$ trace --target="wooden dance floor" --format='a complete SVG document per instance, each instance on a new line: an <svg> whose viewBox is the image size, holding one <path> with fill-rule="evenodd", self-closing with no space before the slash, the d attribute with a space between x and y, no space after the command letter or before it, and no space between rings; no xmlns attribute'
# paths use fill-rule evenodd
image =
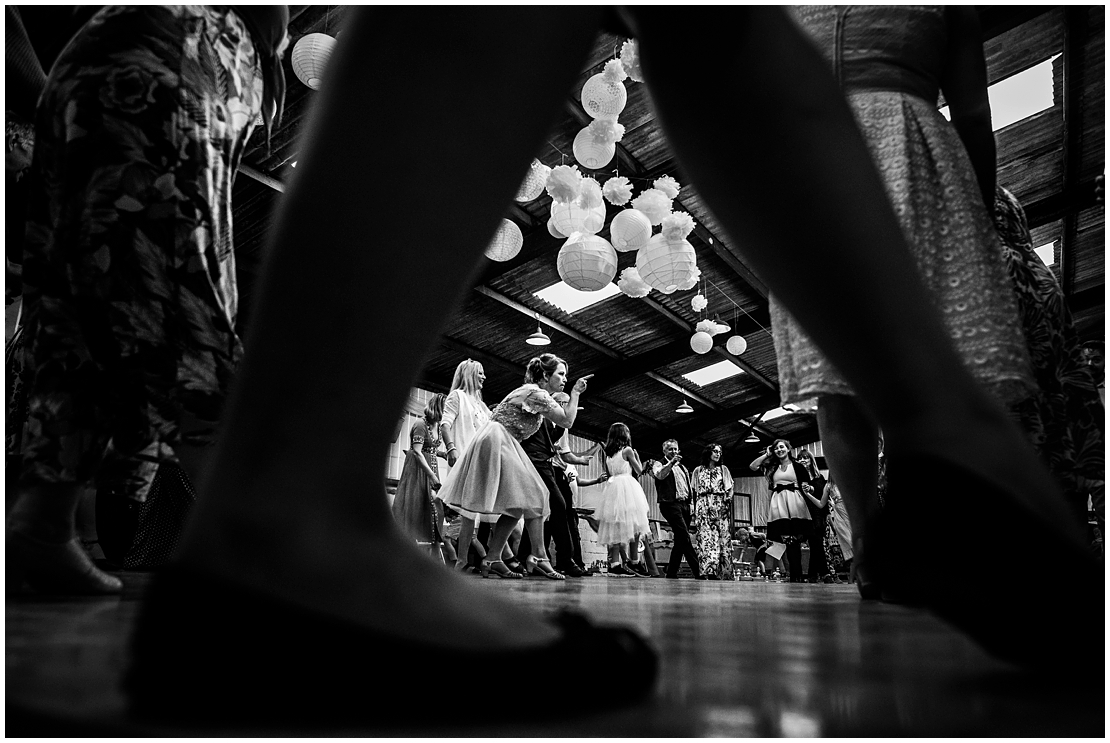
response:
<svg viewBox="0 0 1110 743"><path fill-rule="evenodd" d="M607 705L608 692L626 680L621 669L595 667L590 658L581 658L581 682L577 689L521 689L514 686L530 674L524 669L504 669L502 704L556 705L581 712L567 722L508 726L482 723L496 718L496 706L482 689L489 673L476 668L470 693L448 679L447 669L428 669L427 702L457 705L460 719L474 722L449 729L325 729L309 734L363 736L740 737L753 736L1104 736L1104 658L1091 656L1088 679L1020 673L988 657L962 635L928 614L893 605L861 602L852 586L674 580L598 576L561 583L535 578L519 581L469 580L543 611L580 609L599 621L633 625L649 636L661 657L661 671L654 696L635 708L613 711ZM193 731L137 725L128 719L118 684L127 660L126 640L148 575L123 573L126 591L122 598L68 600L16 597L7 600L7 736L193 735ZM1051 586L1030 586L1029 601L1051 601ZM351 669L352 683L375 678L365 669ZM252 735L281 735L263 722Z"/></svg>

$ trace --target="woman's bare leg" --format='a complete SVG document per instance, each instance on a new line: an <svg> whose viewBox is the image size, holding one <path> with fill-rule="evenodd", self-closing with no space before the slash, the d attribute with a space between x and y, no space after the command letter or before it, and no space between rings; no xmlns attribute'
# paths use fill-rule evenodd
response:
<svg viewBox="0 0 1110 743"><path fill-rule="evenodd" d="M597 29L600 11L582 7L505 7L474 9L458 6L430 13L403 8L358 8L344 29L304 141L301 163L281 205L246 358L227 413L224 433L180 553L179 564L403 639L454 637L457 646L476 648L517 647L551 641L557 631L530 613L483 593L427 559L402 539L393 524L384 489L386 452L406 395L439 331L467 284L461 277L475 265L552 123L557 119ZM421 213L430 185L442 182L443 168L485 143L478 188L465 187L438 207L435 220ZM407 322L393 322L398 307L406 308ZM412 54L413 49L435 49L435 54ZM372 174L388 174L380 184Z"/></svg>

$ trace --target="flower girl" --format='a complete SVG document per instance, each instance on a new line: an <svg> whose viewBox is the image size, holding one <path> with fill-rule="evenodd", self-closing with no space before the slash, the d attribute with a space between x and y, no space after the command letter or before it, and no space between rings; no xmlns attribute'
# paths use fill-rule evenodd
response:
<svg viewBox="0 0 1110 743"><path fill-rule="evenodd" d="M624 423L614 423L610 427L604 449L605 457L604 464L609 477L604 482L600 506L597 513L599 523L598 541L609 546L609 574L631 576L637 574L622 565L621 557L630 541L649 531L648 508L646 496L637 479L643 468L637 452L632 448L629 428ZM638 548L632 545L631 565L638 564Z"/></svg>

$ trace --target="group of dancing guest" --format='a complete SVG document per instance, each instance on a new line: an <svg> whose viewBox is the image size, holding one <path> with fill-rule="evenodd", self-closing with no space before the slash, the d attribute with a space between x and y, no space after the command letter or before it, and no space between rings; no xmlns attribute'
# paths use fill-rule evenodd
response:
<svg viewBox="0 0 1110 743"><path fill-rule="evenodd" d="M792 456L790 443L784 439L776 439L766 450L749 465L751 470L761 472L767 479L768 488L771 492L767 529L768 539L784 544L791 582L803 582L801 563L801 544L812 532L812 520L803 493L812 497L811 475L805 466Z"/></svg>
<svg viewBox="0 0 1110 743"><path fill-rule="evenodd" d="M571 428L577 415L578 398L588 385L586 379L579 379L573 386L565 409L552 398L551 393L561 391L566 383L567 363L550 353L530 360L525 372L525 383L508 394L492 411L489 423L480 429L450 471L439 493L443 502L466 517L495 516L485 556L479 565L483 577L520 578L520 574L510 569L500 557L518 520L524 519L524 538L521 543L525 569L557 581L566 578L551 565L547 556L544 535L544 523L552 513L553 503L566 508L547 461L544 475L536 461L523 446L523 442L541 431L545 419L564 428ZM560 512L562 535L559 520L552 520L552 530L557 549L568 556L572 551L564 513ZM550 445L549 432L542 441Z"/></svg>

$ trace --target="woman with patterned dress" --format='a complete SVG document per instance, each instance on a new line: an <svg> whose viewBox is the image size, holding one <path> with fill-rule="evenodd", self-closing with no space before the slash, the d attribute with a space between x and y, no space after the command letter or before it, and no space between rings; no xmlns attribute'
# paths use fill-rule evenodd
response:
<svg viewBox="0 0 1110 743"><path fill-rule="evenodd" d="M440 525L433 502L435 493L441 486L438 464L439 447L441 440L439 431L445 395L436 393L429 400L425 407L423 419L415 422L410 429L410 444L398 483L392 507L394 517L401 528L418 543L434 545L442 540L440 533Z"/></svg>
<svg viewBox="0 0 1110 743"><path fill-rule="evenodd" d="M786 555L791 582L804 582L801 567L801 544L813 530L811 516L803 496L805 491L812 495L809 471L791 455L791 443L784 439L776 439L764 453L750 464L750 470L761 472L767 479L767 484L771 493L767 529L768 539L786 544Z"/></svg>
<svg viewBox="0 0 1110 743"><path fill-rule="evenodd" d="M694 547L699 559L702 575L711 580L731 580L733 571L732 560L732 507L733 479L727 467L721 464L722 449L721 445L713 444L703 451L700 465L691 474L691 489L693 496L692 519L692 534Z"/></svg>
<svg viewBox="0 0 1110 743"><path fill-rule="evenodd" d="M995 192L994 223L1002 243L1005 264L1016 293L1018 306L1038 388L1038 395L1014 407L1014 412L1047 466L1057 479L1066 496L1079 524L1085 528L1087 520L1087 498L1092 489L1102 487L1105 475L1104 434L1104 409L1095 380L1087 363L1061 289L1054 273L1035 253L1024 210L1013 194L1000 185Z"/></svg>
<svg viewBox="0 0 1110 743"><path fill-rule="evenodd" d="M827 61L844 93L883 180L922 281L939 311L960 357L974 378L1005 405L1030 396L1034 386L1013 292L1003 266L1002 250L987 208L994 203L995 159L983 51L973 7L873 6L795 6L790 11ZM875 425L862 408L850 386L779 302L772 300L771 311L783 404L794 403L818 395L818 419L825 453L838 480L855 529L857 571L863 570L859 545L867 521L876 513ZM940 114L936 104L942 91L951 110L951 124Z"/></svg>
<svg viewBox="0 0 1110 743"><path fill-rule="evenodd" d="M18 498L8 525L9 556L34 588L72 593L119 592L120 582L95 568L73 538L73 516L80 494L106 461L179 461L195 478L201 468L242 350L234 328L238 307L232 239L231 194L235 173L260 112L269 127L285 96L280 55L287 43L288 9L281 6L105 6L82 27L55 62L39 102L23 268L25 367L28 417Z"/></svg>
<svg viewBox="0 0 1110 743"><path fill-rule="evenodd" d="M501 561L490 556L501 556L510 534L519 519L523 518L532 543L532 552L527 561L527 568L555 580L564 579L548 561L543 534L543 523L550 511L547 487L521 445L522 441L537 432L544 418L569 429L577 416L579 396L587 387L586 379L579 379L573 387L565 411L546 390L565 386L567 367L564 361L550 354L531 359L526 369L525 384L509 393L492 411L489 423L481 429L449 473L439 494L443 502L466 516L497 515L497 519L491 531L486 558L481 561L481 572L484 577L520 578Z"/></svg>
<svg viewBox="0 0 1110 743"><path fill-rule="evenodd" d="M826 529L826 560L834 575L840 572L840 568L849 568L853 558L852 543L853 543L851 525L843 502L843 498L831 473L825 489L828 494L829 510L829 516Z"/></svg>

